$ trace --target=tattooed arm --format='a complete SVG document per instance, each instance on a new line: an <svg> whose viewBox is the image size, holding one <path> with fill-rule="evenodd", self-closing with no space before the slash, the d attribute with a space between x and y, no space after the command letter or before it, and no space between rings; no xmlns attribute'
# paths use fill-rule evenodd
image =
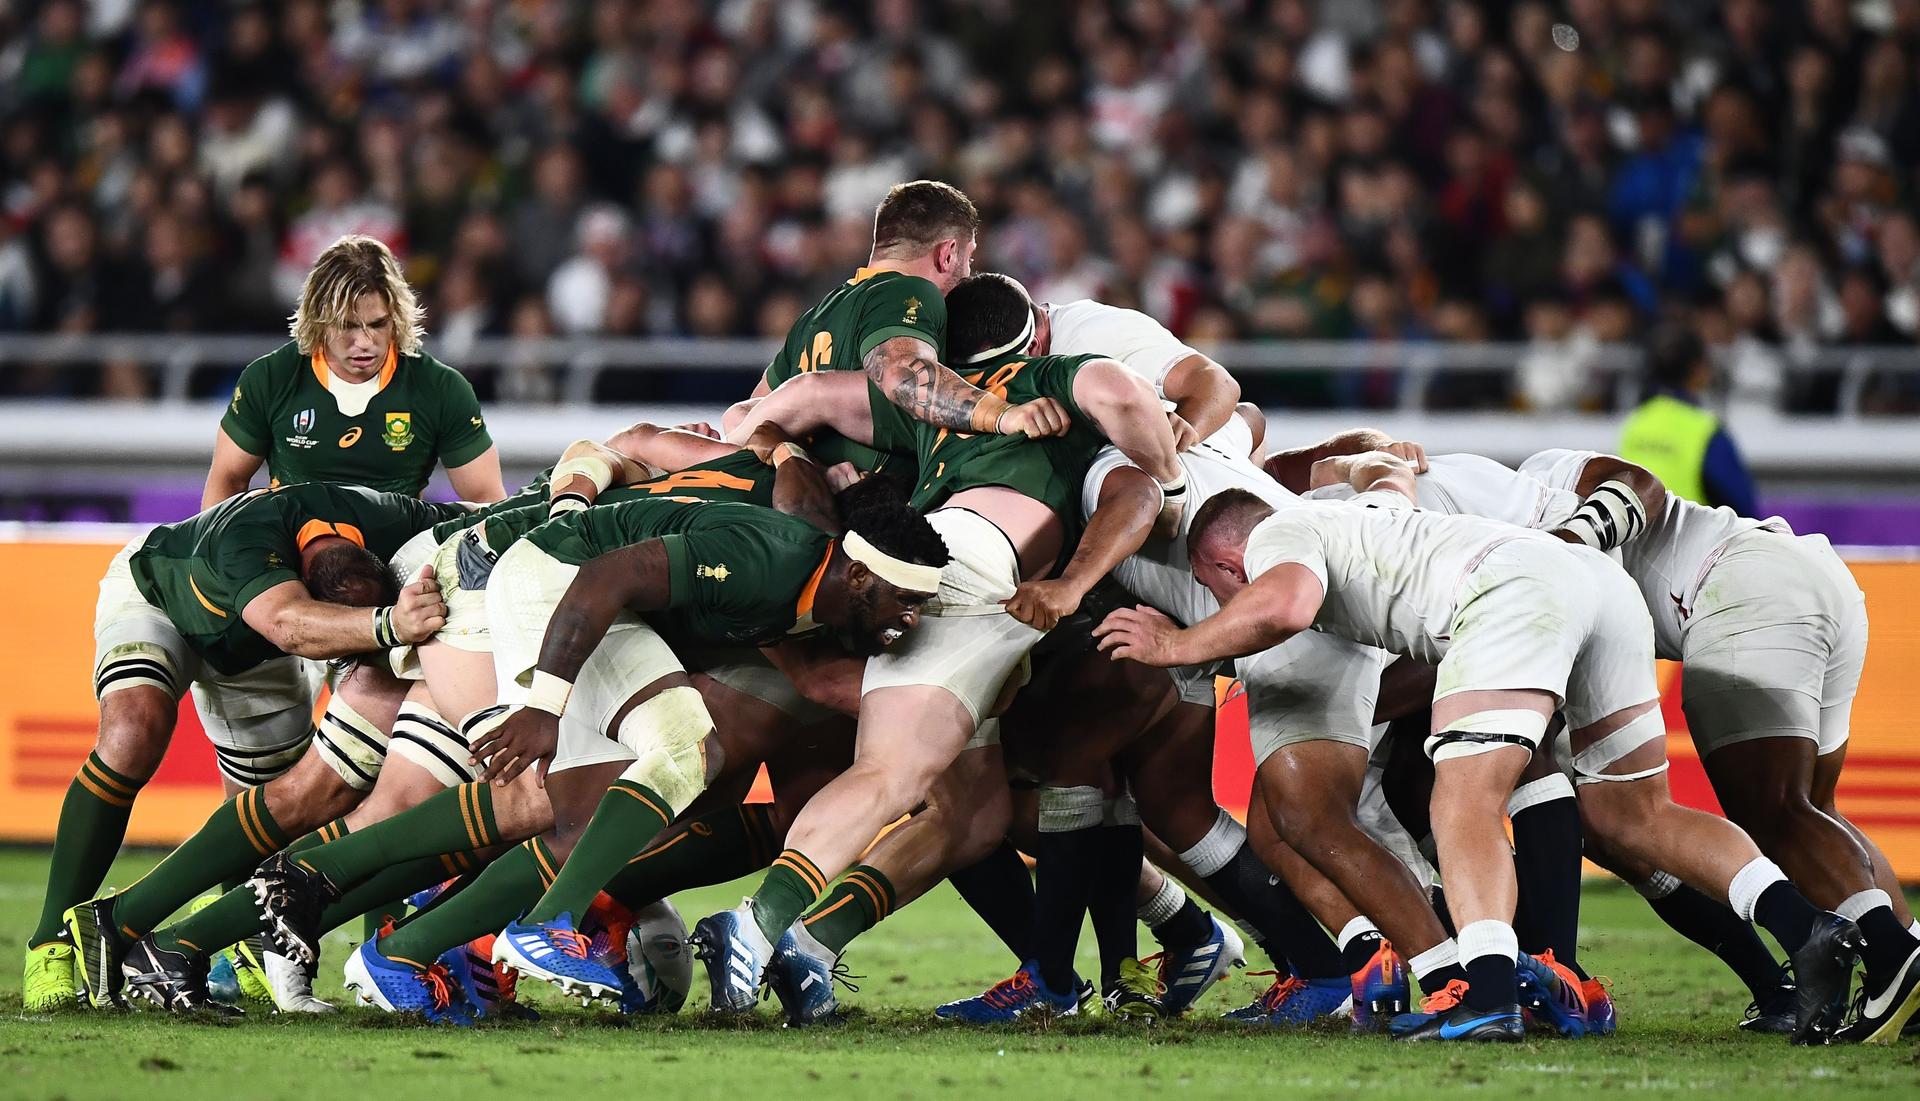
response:
<svg viewBox="0 0 1920 1101"><path fill-rule="evenodd" d="M1022 433L1032 438L1065 433L1069 423L1058 403L1045 399L1015 406L996 395L973 387L940 362L932 345L909 336L895 336L874 347L862 362L868 378L891 402L916 419L939 427L968 432L1006 434Z"/></svg>
<svg viewBox="0 0 1920 1101"><path fill-rule="evenodd" d="M536 668L571 685L622 609L645 611L667 608L670 597L670 569L665 543L655 538L596 557L582 566L551 616ZM502 723L472 744L472 763L486 765L480 780L505 785L533 765L542 784L557 744L559 715L535 706L520 706L511 711Z"/></svg>

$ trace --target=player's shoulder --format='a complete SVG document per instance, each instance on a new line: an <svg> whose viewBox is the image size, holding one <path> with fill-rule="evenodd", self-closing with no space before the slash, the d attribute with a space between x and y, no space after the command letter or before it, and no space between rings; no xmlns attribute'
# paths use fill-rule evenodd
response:
<svg viewBox="0 0 1920 1101"><path fill-rule="evenodd" d="M290 340L279 347L249 362L243 370L242 377L247 383L257 386L264 384L279 384L297 380L301 372L311 370L311 358L300 351L296 342Z"/></svg>
<svg viewBox="0 0 1920 1101"><path fill-rule="evenodd" d="M414 386L437 391L471 391L471 384L461 372L423 350L415 354L398 356L398 368L402 375Z"/></svg>

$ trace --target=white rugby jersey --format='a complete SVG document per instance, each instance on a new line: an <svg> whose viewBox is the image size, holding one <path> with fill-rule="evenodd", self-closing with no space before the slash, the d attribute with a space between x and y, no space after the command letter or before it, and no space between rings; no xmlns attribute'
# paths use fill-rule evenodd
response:
<svg viewBox="0 0 1920 1101"><path fill-rule="evenodd" d="M1459 453L1428 457L1429 470L1416 476L1419 507L1430 511L1485 517L1522 527L1548 529L1561 525L1578 507L1581 500L1576 494L1550 487L1539 480L1513 470L1492 459L1473 454ZM1306 495L1315 500L1350 500L1356 493L1350 486L1342 483L1313 490Z"/></svg>
<svg viewBox="0 0 1920 1101"><path fill-rule="evenodd" d="M1446 514L1416 508L1396 491L1380 490L1357 495L1347 501L1319 500L1276 512L1251 531L1244 556L1248 577L1255 578L1286 562L1307 566L1320 581L1326 593L1314 626L1330 633L1432 663L1445 656L1461 582L1496 545L1515 540L1541 540L1559 545L1554 536L1479 516Z"/></svg>
<svg viewBox="0 0 1920 1101"><path fill-rule="evenodd" d="M1088 298L1060 304L1042 304L1050 323L1049 355L1097 354L1116 360L1151 383L1162 400L1167 374L1183 359L1198 354L1150 316L1135 310L1111 306Z"/></svg>
<svg viewBox="0 0 1920 1101"><path fill-rule="evenodd" d="M1297 504L1300 500L1250 461L1251 433L1243 420L1235 415L1215 434L1178 457L1188 479L1188 502L1181 514L1179 534L1170 539L1153 537L1115 569L1113 576L1134 596L1188 626L1219 611L1216 599L1193 576L1187 554L1187 534L1193 517L1205 501L1227 488L1247 489L1278 509ZM1098 503L1100 488L1108 474L1119 467L1135 465L1110 444L1096 456L1083 483L1082 518L1090 517Z"/></svg>
<svg viewBox="0 0 1920 1101"><path fill-rule="evenodd" d="M1662 517L1651 518L1645 533L1619 548L1622 564L1640 588L1655 627L1657 657L1679 661L1695 596L1726 541L1741 532L1763 528L1792 535L1790 524L1778 517L1758 520L1742 517L1728 507L1707 507L1669 492ZM1587 463L1602 453L1552 448L1529 457L1519 469L1553 489L1573 491Z"/></svg>

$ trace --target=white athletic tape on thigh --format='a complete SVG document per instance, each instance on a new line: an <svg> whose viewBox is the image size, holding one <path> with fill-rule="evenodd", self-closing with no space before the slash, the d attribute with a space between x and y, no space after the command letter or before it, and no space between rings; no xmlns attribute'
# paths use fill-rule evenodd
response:
<svg viewBox="0 0 1920 1101"><path fill-rule="evenodd" d="M1663 758L1659 765L1631 773L1611 774L1604 770L1642 747L1657 740L1663 743L1666 733L1664 720L1657 707L1643 714L1573 755L1572 764L1577 784L1601 782L1629 782L1657 776L1667 770L1668 762Z"/></svg>
<svg viewBox="0 0 1920 1101"><path fill-rule="evenodd" d="M1203 837L1191 847L1179 854L1182 862L1204 879L1223 869L1246 842L1246 829L1223 810L1218 810L1214 823Z"/></svg>
<svg viewBox="0 0 1920 1101"><path fill-rule="evenodd" d="M165 647L155 643L129 642L114 646L102 659L95 670L94 687L96 698L124 689L143 685L157 688L177 699L185 687L180 682L179 672Z"/></svg>
<svg viewBox="0 0 1920 1101"><path fill-rule="evenodd" d="M1743 921L1752 922L1759 897L1775 883L1784 881L1786 877L1777 864L1764 857L1757 857L1737 871L1730 883L1728 893L1728 904Z"/></svg>
<svg viewBox="0 0 1920 1101"><path fill-rule="evenodd" d="M220 772L227 778L246 786L261 785L287 772L304 754L315 735L315 728L310 726L294 741L283 746L267 748L238 748L215 744L216 760Z"/></svg>
<svg viewBox="0 0 1920 1101"><path fill-rule="evenodd" d="M1468 714L1450 723L1444 731L1429 736L1424 743L1427 754L1434 761L1475 755L1510 746L1531 749L1539 744L1545 734L1548 718L1528 709L1497 709Z"/></svg>
<svg viewBox="0 0 1920 1101"><path fill-rule="evenodd" d="M1099 826L1103 819L1104 795L1100 788L1089 786L1060 787L1043 785L1038 792L1038 828L1040 833L1062 833Z"/></svg>
<svg viewBox="0 0 1920 1101"><path fill-rule="evenodd" d="M476 769L470 763L470 742L500 722L509 709L506 705L494 705L476 711L465 717L457 730L444 722L437 714L422 715L412 714L403 706L401 717L397 720L389 749L390 755L405 759L424 769L444 785L450 787L474 781Z"/></svg>
<svg viewBox="0 0 1920 1101"><path fill-rule="evenodd" d="M708 781L705 742L715 725L698 690L688 685L669 687L631 709L619 725L616 741L634 752L637 758L621 776L651 788L667 801L676 816L705 788Z"/></svg>
<svg viewBox="0 0 1920 1101"><path fill-rule="evenodd" d="M317 726L316 743L322 758L350 788L361 791L370 790L381 769L389 744L389 735L354 709L337 691L331 698ZM402 704L401 711L404 715L410 707L431 715L431 709L418 704Z"/></svg>
<svg viewBox="0 0 1920 1101"><path fill-rule="evenodd" d="M1121 795L1104 803L1103 810L1103 824L1110 826L1136 826L1141 823L1137 806L1130 794L1123 791Z"/></svg>
<svg viewBox="0 0 1920 1101"><path fill-rule="evenodd" d="M1525 783L1515 790L1508 803L1508 813L1510 817L1530 808L1560 799L1572 799L1576 797L1573 783L1564 775L1556 773Z"/></svg>
<svg viewBox="0 0 1920 1101"><path fill-rule="evenodd" d="M1151 929L1163 924L1172 919L1185 905L1188 897L1179 883L1170 875L1162 873L1161 885L1154 895L1137 909L1137 918Z"/></svg>

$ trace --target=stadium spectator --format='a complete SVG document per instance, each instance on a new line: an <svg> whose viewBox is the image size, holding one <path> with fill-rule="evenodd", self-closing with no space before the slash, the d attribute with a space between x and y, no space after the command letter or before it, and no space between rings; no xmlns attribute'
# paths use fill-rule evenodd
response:
<svg viewBox="0 0 1920 1101"><path fill-rule="evenodd" d="M545 4L170 0L98 5L55 0L0 10L0 209L0 331L123 329L181 323L222 331L273 331L316 249L343 232L372 233L396 248L431 308L461 315L436 341L510 333L529 299L546 299L602 203L615 205L630 225L625 257L583 283L596 297L541 307L560 333L759 332L768 302L809 301L860 260L866 209L887 183L925 173L953 179L986 214L982 259L1058 299L1092 293L1150 311L1190 341L1206 336L1534 340L1537 365L1575 334L1622 328L1612 304L1625 294L1628 331L1717 300L1716 341L1746 363L1729 377L1747 402L1825 400L1780 376L1832 344L1867 336L1911 344L1920 328L1911 197L1920 178L1920 63L1912 4L1895 4L1886 26L1841 0L1664 5L1268 0L980 5L949 0ZM1604 401L1608 388L1592 376L1547 387L1538 373L1518 391L1551 407ZM30 393L79 385L63 373L20 373L7 385ZM1578 43L1552 33L1561 18L1579 30Z"/></svg>

